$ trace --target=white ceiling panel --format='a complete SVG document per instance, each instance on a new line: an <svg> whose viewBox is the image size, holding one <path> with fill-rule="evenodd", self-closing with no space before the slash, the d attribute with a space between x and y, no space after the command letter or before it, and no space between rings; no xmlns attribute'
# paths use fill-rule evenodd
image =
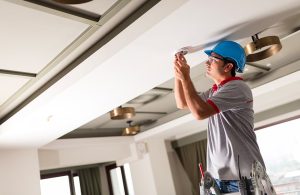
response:
<svg viewBox="0 0 300 195"><path fill-rule="evenodd" d="M86 129L97 128L102 125L110 121L110 117L109 113L104 114L102 117L99 117L91 121L91 122L80 127L82 129Z"/></svg>
<svg viewBox="0 0 300 195"><path fill-rule="evenodd" d="M74 7L85 10L91 12L101 15L103 15L109 8L113 6L113 4L117 2L117 0L93 0L93 1L86 3L74 5L71 6Z"/></svg>
<svg viewBox="0 0 300 195"><path fill-rule="evenodd" d="M1 105L13 94L19 89L28 81L29 81L30 77L12 76L10 75L0 74L0 83L2 83L0 93L0 105Z"/></svg>
<svg viewBox="0 0 300 195"><path fill-rule="evenodd" d="M176 107L174 93L172 93L170 92L169 94L161 97L159 97L153 101L144 105L137 109L137 111L150 112L162 112L169 113L173 112L177 110ZM163 116L162 114L161 118Z"/></svg>
<svg viewBox="0 0 300 195"><path fill-rule="evenodd" d="M0 1L0 25L1 23L0 50L1 55L0 62L0 68L4 69L27 72L33 73L37 73L62 51L84 31L88 26L88 25L64 18L49 14L39 11L7 2L5 1Z"/></svg>

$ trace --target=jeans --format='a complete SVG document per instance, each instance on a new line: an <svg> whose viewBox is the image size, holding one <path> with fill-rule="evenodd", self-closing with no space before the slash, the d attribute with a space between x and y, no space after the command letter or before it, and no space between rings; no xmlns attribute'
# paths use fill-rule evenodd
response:
<svg viewBox="0 0 300 195"><path fill-rule="evenodd" d="M217 184L219 188L221 193L228 193L239 192L239 185L238 180L220 180L216 179L216 184Z"/></svg>

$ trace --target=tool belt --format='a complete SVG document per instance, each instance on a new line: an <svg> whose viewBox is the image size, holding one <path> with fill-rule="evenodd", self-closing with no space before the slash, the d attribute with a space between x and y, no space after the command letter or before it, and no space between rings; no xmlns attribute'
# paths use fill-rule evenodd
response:
<svg viewBox="0 0 300 195"><path fill-rule="evenodd" d="M272 184L263 166L257 161L255 161L252 166L252 170L249 178L240 175L240 180L237 181L238 183L239 192L230 193L226 193L226 195L263 195L276 195L276 193ZM200 186L200 195L221 195L220 188L217 183L216 179L213 178L209 172L205 172L204 176L201 181ZM227 182L225 181L219 181L221 182ZM225 183L223 184L226 185Z"/></svg>

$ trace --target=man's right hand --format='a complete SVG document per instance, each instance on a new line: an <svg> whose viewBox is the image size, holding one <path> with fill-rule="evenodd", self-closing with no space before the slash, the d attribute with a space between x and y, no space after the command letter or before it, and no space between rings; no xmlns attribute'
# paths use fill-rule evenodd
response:
<svg viewBox="0 0 300 195"><path fill-rule="evenodd" d="M174 65L175 74L175 78L180 80L182 81L186 80L190 78L190 66L188 65L186 60L183 54L179 53L178 52L175 56Z"/></svg>

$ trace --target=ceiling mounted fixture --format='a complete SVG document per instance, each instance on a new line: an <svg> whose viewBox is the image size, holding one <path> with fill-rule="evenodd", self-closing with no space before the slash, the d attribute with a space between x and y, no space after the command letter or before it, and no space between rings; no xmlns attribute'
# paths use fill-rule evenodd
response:
<svg viewBox="0 0 300 195"><path fill-rule="evenodd" d="M53 0L53 1L64 4L79 4L86 3L91 1L93 0Z"/></svg>
<svg viewBox="0 0 300 195"><path fill-rule="evenodd" d="M131 126L133 125L131 125L132 121L127 121L128 125L129 125L128 127L123 129L123 131L122 135L125 136L131 135L135 135L140 132L140 126L138 125Z"/></svg>
<svg viewBox="0 0 300 195"><path fill-rule="evenodd" d="M129 119L133 117L134 115L135 117L135 109L132 107L123 107L121 106L116 108L111 111L110 112L110 116L112 120Z"/></svg>
<svg viewBox="0 0 300 195"><path fill-rule="evenodd" d="M253 42L247 44L244 49L246 54L246 61L249 62L253 62L265 59L275 54L281 50L282 46L280 40L278 36L269 36L261 38L258 38L258 34L255 34L252 38ZM260 50L263 49L263 50L258 52L256 51Z"/></svg>

